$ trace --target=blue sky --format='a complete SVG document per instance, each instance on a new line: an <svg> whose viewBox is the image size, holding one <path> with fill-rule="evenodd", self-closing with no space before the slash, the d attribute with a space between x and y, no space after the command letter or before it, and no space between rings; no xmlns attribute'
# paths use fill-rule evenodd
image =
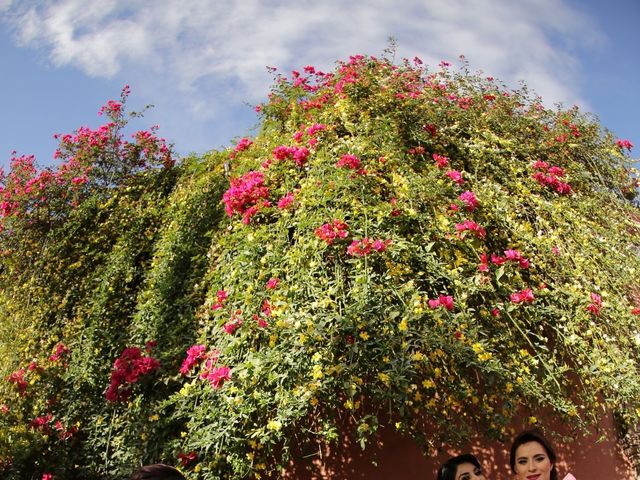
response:
<svg viewBox="0 0 640 480"><path fill-rule="evenodd" d="M465 55L472 68L496 77L515 87L521 80L542 96L548 106L560 101L568 107L574 104L597 115L604 126L638 146L632 152L635 158L640 147L640 27L640 0L370 0L365 2L326 0L317 3L306 0L182 0L103 0L94 3L83 0L0 0L0 103L4 108L0 120L0 164L7 166L11 150L35 155L40 165L50 165L56 144L52 134L70 132L82 125L99 126L98 108L108 100L117 98L123 85L131 85L130 107L137 109L148 103L156 106L134 127L143 128L159 123L161 133L180 153L203 152L229 145L232 139L249 134L258 121L251 106L265 99L272 79L265 66L276 66L283 72L309 64L328 71L336 61L357 53L380 55L392 35L398 43L398 57L420 57L430 66Z"/></svg>

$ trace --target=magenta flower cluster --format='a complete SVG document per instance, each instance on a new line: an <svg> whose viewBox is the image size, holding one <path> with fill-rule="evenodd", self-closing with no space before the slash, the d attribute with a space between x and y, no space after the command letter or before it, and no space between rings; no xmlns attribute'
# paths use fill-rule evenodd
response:
<svg viewBox="0 0 640 480"><path fill-rule="evenodd" d="M160 364L158 360L150 356L144 355L139 347L128 347L122 353L119 358L115 360L111 376L111 381L105 395L108 402L113 402L126 400L131 394L133 384L137 383L142 376L150 374L159 368Z"/></svg>
<svg viewBox="0 0 640 480"><path fill-rule="evenodd" d="M264 184L264 173L257 171L250 171L239 178L231 179L231 187L224 193L223 198L226 213L230 217L237 213L243 215L243 223L248 224L260 208L267 207L271 205L268 200L269 192L268 188Z"/></svg>

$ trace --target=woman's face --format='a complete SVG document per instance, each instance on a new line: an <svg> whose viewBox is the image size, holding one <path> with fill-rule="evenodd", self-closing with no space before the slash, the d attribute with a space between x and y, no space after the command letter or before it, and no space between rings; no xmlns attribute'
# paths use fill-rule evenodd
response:
<svg viewBox="0 0 640 480"><path fill-rule="evenodd" d="M463 463L458 465L456 471L455 480L486 480L486 477L483 475L482 470L471 463Z"/></svg>
<svg viewBox="0 0 640 480"><path fill-rule="evenodd" d="M554 465L551 462L543 446L535 440L521 445L516 449L515 456L515 472L518 480L549 480L551 471Z"/></svg>

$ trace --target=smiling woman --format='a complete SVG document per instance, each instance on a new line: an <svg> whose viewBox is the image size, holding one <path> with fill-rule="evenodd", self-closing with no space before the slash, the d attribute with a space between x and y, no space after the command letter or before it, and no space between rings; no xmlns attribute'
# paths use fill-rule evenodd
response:
<svg viewBox="0 0 640 480"><path fill-rule="evenodd" d="M556 466L556 454L551 444L537 431L532 430L523 432L515 438L510 450L510 464L511 470L515 473L518 480L557 480L558 476Z"/></svg>

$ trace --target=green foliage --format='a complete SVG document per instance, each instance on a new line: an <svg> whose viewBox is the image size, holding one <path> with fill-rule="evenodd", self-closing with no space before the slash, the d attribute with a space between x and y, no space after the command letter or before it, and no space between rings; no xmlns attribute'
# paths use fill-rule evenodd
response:
<svg viewBox="0 0 640 480"><path fill-rule="evenodd" d="M139 463L181 461L193 479L257 478L276 474L313 442L335 442L345 429L365 447L379 425L389 423L427 446L462 440L475 430L496 438L509 437L508 424L516 413L548 411L581 427L588 426L605 406L631 422L640 414L638 295L640 216L631 201L635 192L631 165L621 146L590 117L576 110L548 110L525 90L507 91L495 81L444 67L432 74L419 62L396 65L384 60L354 56L330 74L317 73L310 67L288 79L278 76L268 103L262 106L263 128L254 140L242 139L232 150L184 160L174 167L162 149L125 147L114 160L101 149L81 152L105 174L87 180L71 202L58 202L59 213L36 235L29 230L43 205L28 203L21 216L5 215L2 245L0 353L7 359L0 393L8 411L0 417L0 452L7 478L32 478L47 470L66 478L122 478ZM107 401L105 393L126 347L137 347L160 362L161 367L126 384L132 393L122 401ZM147 166L130 160L132 152L155 154Z"/></svg>

